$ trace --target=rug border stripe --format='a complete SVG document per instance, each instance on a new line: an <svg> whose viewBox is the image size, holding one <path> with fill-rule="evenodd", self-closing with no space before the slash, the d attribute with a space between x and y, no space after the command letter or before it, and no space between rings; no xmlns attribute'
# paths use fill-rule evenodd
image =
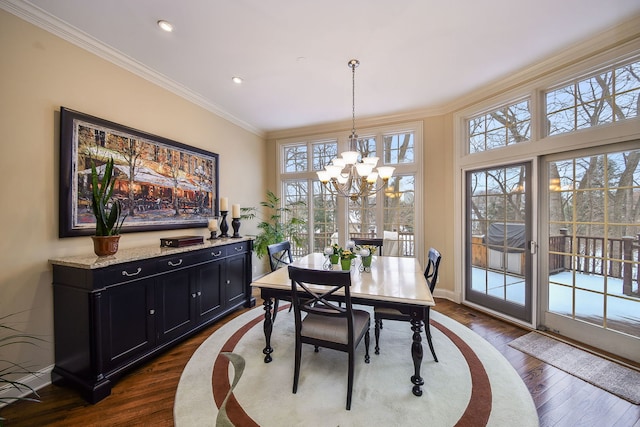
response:
<svg viewBox="0 0 640 427"><path fill-rule="evenodd" d="M437 321L431 320L431 324L448 337L460 351L468 365L472 380L471 391L471 396L466 408L462 415L455 425L459 427L474 426L483 426L487 424L491 413L492 401L492 396L490 380L482 362L469 345L455 333ZM219 409L230 388L228 370L229 360L220 354L225 351L232 352L237 344L246 333L257 324L264 319L264 315L260 315L248 322L232 335L223 345L216 358L213 371L212 382L215 403ZM251 426L259 425L247 414L232 393L227 403L226 410L228 416L234 425ZM288 305L279 308L279 311L287 309Z"/></svg>

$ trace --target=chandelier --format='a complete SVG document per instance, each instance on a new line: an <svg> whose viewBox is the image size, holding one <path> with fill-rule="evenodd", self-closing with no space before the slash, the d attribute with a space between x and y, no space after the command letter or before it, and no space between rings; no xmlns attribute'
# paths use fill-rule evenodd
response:
<svg viewBox="0 0 640 427"><path fill-rule="evenodd" d="M342 152L340 157L334 158L329 165L325 166L325 170L317 171L318 178L331 194L347 197L354 201L361 197L367 197L373 195L387 186L389 180L393 174L395 167L381 166L376 168L379 158L374 156L365 156L357 150L359 145L364 147L364 144L359 144L359 139L355 129L355 70L360 64L357 59L351 59L348 64L352 71L352 129L349 138L349 151ZM383 182L378 185L379 178Z"/></svg>

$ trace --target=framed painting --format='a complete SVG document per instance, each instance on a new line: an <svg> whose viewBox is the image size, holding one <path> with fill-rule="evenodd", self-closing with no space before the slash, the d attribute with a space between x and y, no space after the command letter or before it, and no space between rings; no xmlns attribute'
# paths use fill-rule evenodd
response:
<svg viewBox="0 0 640 427"><path fill-rule="evenodd" d="M91 207L91 167L92 161L100 174L109 158L113 158L116 180L114 195L122 204L125 220L121 232L134 232L186 228L206 227L208 219L218 216L219 186L219 155L210 152L124 126L102 119L61 107L60 116L60 174L59 237L67 237L94 234L95 222Z"/></svg>

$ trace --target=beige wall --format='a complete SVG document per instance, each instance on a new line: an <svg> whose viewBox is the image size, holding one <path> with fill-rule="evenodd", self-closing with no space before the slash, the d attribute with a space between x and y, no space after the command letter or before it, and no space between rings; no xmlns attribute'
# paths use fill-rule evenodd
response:
<svg viewBox="0 0 640 427"><path fill-rule="evenodd" d="M425 247L423 253L427 254L430 247L438 249L442 256L436 293L454 295L454 213L454 189L453 174L454 166L453 162L454 156L453 131L452 126L453 120L450 114L440 116L424 118L423 125L424 193L423 198L424 214L423 218L424 242Z"/></svg>
<svg viewBox="0 0 640 427"><path fill-rule="evenodd" d="M90 237L58 238L59 108L63 106L220 154L220 194L244 206L257 206L263 197L266 174L265 140L139 77L22 20L0 9L0 142L2 146L0 160L0 195L2 199L0 253L0 316L21 311L19 328L31 334L41 335L46 341L39 349L27 346L12 349L8 355L10 360L27 361L38 370L53 364L53 312L50 258L92 252ZM121 240L121 248L159 243L160 237L189 233L207 235L207 229L199 229L125 234ZM245 224L241 230L242 234L253 232L251 224Z"/></svg>

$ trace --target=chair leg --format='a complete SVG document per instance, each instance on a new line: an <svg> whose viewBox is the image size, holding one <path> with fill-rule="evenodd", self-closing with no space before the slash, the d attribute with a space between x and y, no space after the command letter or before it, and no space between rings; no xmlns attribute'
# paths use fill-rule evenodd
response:
<svg viewBox="0 0 640 427"><path fill-rule="evenodd" d="M381 323L382 321L379 319L375 319L374 323L375 323L374 329L375 341L375 346L374 351L377 356L379 353L379 339L380 335Z"/></svg>
<svg viewBox="0 0 640 427"><path fill-rule="evenodd" d="M429 312L427 312L425 320L425 324L424 327L427 340L430 350L435 361L435 362L439 362L438 361L434 348L432 341L432 338L430 328Z"/></svg>
<svg viewBox="0 0 640 427"><path fill-rule="evenodd" d="M369 347L370 345L370 333L368 329L365 334L364 341L365 339L365 363L370 363Z"/></svg>
<svg viewBox="0 0 640 427"><path fill-rule="evenodd" d="M297 339L295 345L295 354L294 373L293 388L292 392L294 395L297 391L299 377L301 360L301 345L302 347L301 341Z"/></svg>
<svg viewBox="0 0 640 427"><path fill-rule="evenodd" d="M354 374L354 357L355 349L352 348L348 353L348 384L347 395L346 410L350 410L352 397L353 380Z"/></svg>

